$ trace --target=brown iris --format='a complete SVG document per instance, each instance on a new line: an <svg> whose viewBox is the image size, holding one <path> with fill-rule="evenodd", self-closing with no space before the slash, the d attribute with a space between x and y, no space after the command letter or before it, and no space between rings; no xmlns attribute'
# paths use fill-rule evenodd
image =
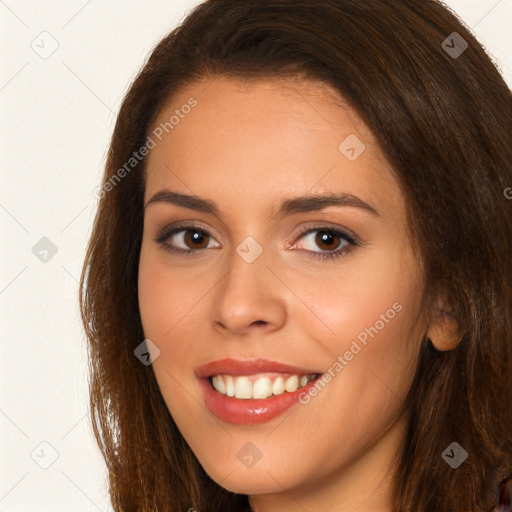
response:
<svg viewBox="0 0 512 512"><path fill-rule="evenodd" d="M203 231L189 229L185 231L184 239L186 244L190 241L192 245L191 249L200 249L206 247L207 243L208 237ZM206 245L198 247L198 246L192 244L200 244L203 240L206 244Z"/></svg>

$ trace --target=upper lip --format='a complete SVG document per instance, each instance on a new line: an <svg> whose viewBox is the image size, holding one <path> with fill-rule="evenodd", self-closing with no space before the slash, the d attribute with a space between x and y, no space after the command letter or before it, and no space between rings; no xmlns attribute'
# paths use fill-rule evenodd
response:
<svg viewBox="0 0 512 512"><path fill-rule="evenodd" d="M227 374L236 376L247 375L270 372L283 373L287 373L299 375L307 375L321 373L314 370L289 365L260 358L245 360L240 360L229 358L210 362L196 368L195 373L197 377L207 378L216 375L223 374Z"/></svg>

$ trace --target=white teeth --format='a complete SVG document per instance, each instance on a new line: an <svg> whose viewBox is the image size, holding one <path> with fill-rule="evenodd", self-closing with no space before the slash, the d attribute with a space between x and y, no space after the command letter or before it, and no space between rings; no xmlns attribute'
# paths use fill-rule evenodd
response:
<svg viewBox="0 0 512 512"><path fill-rule="evenodd" d="M289 392L293 392L297 390L298 388L299 383L299 379L297 375L293 375L286 380L285 386L285 390Z"/></svg>
<svg viewBox="0 0 512 512"><path fill-rule="evenodd" d="M302 387L315 378L315 375L304 375L299 377L298 375L292 375L288 377L277 376L274 381L267 375L255 376L244 376L216 375L212 377L212 384L215 389L222 394L240 399L263 399L275 395L279 395L285 392L293 392Z"/></svg>
<svg viewBox="0 0 512 512"><path fill-rule="evenodd" d="M250 381L247 377L237 377L235 385L235 397L241 399L248 399L252 398L252 385Z"/></svg>
<svg viewBox="0 0 512 512"><path fill-rule="evenodd" d="M219 390L220 393L226 394L226 386L224 380L221 376L215 376L214 379L215 380L214 384L215 388Z"/></svg>
<svg viewBox="0 0 512 512"><path fill-rule="evenodd" d="M261 398L266 398L272 395L272 386L270 378L259 378L252 386L252 398L263 399Z"/></svg>
<svg viewBox="0 0 512 512"><path fill-rule="evenodd" d="M226 390L226 394L231 397L234 396L235 392L233 377L228 375L225 379ZM217 376L222 379L222 376ZM221 392L220 388L217 390Z"/></svg>
<svg viewBox="0 0 512 512"><path fill-rule="evenodd" d="M274 395L279 395L285 392L284 380L283 377L279 376L274 382L272 386L272 391Z"/></svg>

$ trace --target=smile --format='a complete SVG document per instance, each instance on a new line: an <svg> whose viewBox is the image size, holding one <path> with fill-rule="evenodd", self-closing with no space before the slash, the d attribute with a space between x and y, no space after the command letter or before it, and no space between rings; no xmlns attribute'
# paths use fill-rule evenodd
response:
<svg viewBox="0 0 512 512"><path fill-rule="evenodd" d="M199 380L203 393L204 403L207 409L218 418L229 423L241 425L253 425L267 422L278 416L298 402L299 394L307 391L322 374L321 372L261 359L245 360L224 359L219 361L212 362L197 368L195 373Z"/></svg>

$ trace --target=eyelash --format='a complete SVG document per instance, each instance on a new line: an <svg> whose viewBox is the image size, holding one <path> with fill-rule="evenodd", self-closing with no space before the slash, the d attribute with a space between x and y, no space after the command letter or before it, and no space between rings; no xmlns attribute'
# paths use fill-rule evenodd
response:
<svg viewBox="0 0 512 512"><path fill-rule="evenodd" d="M180 222L167 226L160 230L155 241L164 247L165 250L189 257L195 257L204 249L177 249L166 243L169 238L174 235L183 231L197 231L209 237L212 237L206 230L199 226ZM325 232L333 235L346 241L348 245L341 249L321 253L310 251L314 257L325 259L330 259L340 257L349 253L353 247L361 245L355 239L340 230L326 226L316 226L312 227L305 227L297 236L297 240L301 238L306 234L312 232Z"/></svg>

